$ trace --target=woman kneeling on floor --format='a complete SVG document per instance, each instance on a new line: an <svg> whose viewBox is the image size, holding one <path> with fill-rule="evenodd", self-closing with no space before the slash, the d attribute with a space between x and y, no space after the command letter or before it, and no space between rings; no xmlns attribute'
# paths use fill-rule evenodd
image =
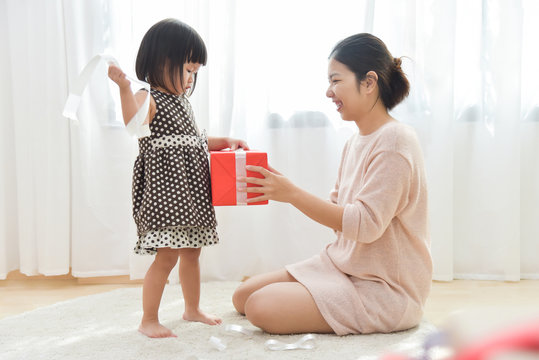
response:
<svg viewBox="0 0 539 360"><path fill-rule="evenodd" d="M263 193L250 201L272 200L290 203L310 218L335 230L336 240L327 246L319 255L277 271L252 277L240 285L233 295L233 303L238 312L245 314L250 322L270 333L281 334L314 332L319 333L334 333L340 335L404 330L418 325L423 315L423 308L431 286L432 269L427 214L427 190L422 152L414 128L394 120L388 112L409 94L409 83L401 68L401 59L393 57L381 40L370 34L363 33L351 36L337 44L330 55L328 69L329 87L326 94L335 104L343 120L355 122L359 131L348 140L344 148L336 183L327 202L299 188L277 171L254 166L247 169L262 173L265 179L243 178L245 182L253 183L261 186L247 188L247 192Z"/></svg>

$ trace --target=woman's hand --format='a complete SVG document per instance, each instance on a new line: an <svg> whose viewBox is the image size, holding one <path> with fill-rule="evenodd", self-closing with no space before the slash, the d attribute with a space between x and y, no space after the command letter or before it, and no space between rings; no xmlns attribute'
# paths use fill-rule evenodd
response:
<svg viewBox="0 0 539 360"><path fill-rule="evenodd" d="M303 190L295 185L279 172L270 167L269 170L259 166L246 166L247 170L260 173L265 178L246 177L237 179L238 181L255 184L256 186L239 189L237 190L249 193L262 193L262 195L253 198L247 199L248 203L270 200L289 203L309 217L323 225L327 226L336 231L342 231L342 227L344 207L319 198L318 197Z"/></svg>
<svg viewBox="0 0 539 360"><path fill-rule="evenodd" d="M242 191L249 193L262 193L262 195L248 199L247 202L249 203L268 200L291 203L295 194L297 193L297 187L287 178L273 168L269 167L269 170L259 166L252 166L246 166L246 170L260 173L265 178L246 177L238 179L238 181L255 184L260 186L239 189Z"/></svg>

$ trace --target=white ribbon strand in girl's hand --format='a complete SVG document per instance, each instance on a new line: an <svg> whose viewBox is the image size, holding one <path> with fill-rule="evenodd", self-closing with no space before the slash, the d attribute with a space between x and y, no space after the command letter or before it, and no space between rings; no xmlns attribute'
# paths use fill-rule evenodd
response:
<svg viewBox="0 0 539 360"><path fill-rule="evenodd" d="M302 349L309 350L314 348L314 344L315 336L312 334L307 334L301 338L301 339L294 343L286 343L276 340L270 340L266 341L265 346L270 350L278 351L287 350Z"/></svg>
<svg viewBox="0 0 539 360"><path fill-rule="evenodd" d="M101 61L105 61L109 64L118 64L115 58L109 55L104 54L100 54L93 57L84 68L78 78L74 81L63 111L63 116L77 121L77 113L83 93L94 72ZM149 110L150 98L150 87L148 83L127 76L132 84L136 84L147 91L147 95L144 102L132 119L127 124L126 128L130 135L135 135L139 138L145 137L151 135L150 131L149 124L143 124Z"/></svg>

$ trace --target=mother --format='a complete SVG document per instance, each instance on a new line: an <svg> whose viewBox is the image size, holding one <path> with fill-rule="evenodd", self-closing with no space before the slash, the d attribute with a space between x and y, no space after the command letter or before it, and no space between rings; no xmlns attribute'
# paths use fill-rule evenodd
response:
<svg viewBox="0 0 539 360"><path fill-rule="evenodd" d="M327 202L299 188L275 170L269 171L259 167L248 168L262 174L264 179L246 178L242 180L262 186L245 190L264 194L249 201L272 200L289 203L314 220L335 230L336 240L328 245L319 255L277 271L255 276L242 283L233 295L233 303L238 312L244 314L251 323L270 333L281 334L313 332L321 333L350 334L399 331L416 326L422 318L424 304L430 290L432 271L427 215L427 190L422 152L414 130L391 117L388 112L408 95L409 83L401 68L401 60L393 57L380 39L370 34L364 33L348 37L336 45L330 55L328 70L329 87L326 94L335 104L343 120L355 122L359 131L348 140L344 148L336 183Z"/></svg>

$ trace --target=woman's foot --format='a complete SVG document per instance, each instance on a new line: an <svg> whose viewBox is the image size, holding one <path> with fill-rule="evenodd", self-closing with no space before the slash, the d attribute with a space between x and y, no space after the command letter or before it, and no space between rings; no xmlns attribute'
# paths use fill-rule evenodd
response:
<svg viewBox="0 0 539 360"><path fill-rule="evenodd" d="M209 314L207 314L198 309L199 310L192 311L188 311L186 310L183 315L183 319L187 321L191 321L200 322L210 325L218 325L222 323L221 319L213 315Z"/></svg>
<svg viewBox="0 0 539 360"><path fill-rule="evenodd" d="M177 337L171 330L167 328L162 325L157 321L143 321L140 325L138 330L143 334L151 338L158 338Z"/></svg>

